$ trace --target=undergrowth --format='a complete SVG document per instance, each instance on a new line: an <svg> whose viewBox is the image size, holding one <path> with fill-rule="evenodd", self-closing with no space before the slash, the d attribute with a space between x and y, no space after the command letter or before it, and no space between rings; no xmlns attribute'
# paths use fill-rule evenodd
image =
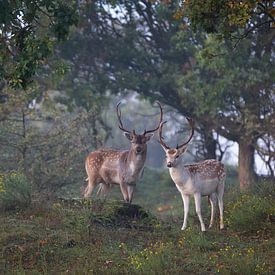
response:
<svg viewBox="0 0 275 275"><path fill-rule="evenodd" d="M184 231L180 230L183 212L181 201L174 203L175 197L179 195L171 184L163 176L163 181L153 182L158 176L154 175L145 176L153 181L145 182L150 202L145 200L144 206L138 192L134 203L140 202L139 205L129 205L113 199L96 199L86 200L65 198L46 203L35 201L27 208L2 212L0 216L0 244L2 248L0 258L0 274L41 274L89 274L220 274L272 274L275 268L274 263L274 198L269 186L263 186L261 191L248 190L247 194L241 194L236 186L231 183L226 187L225 198L225 210L226 230L218 231L218 220L213 228L204 233L199 231L199 224L192 208L188 228ZM164 213L156 211L162 201L155 197L161 197L163 204L174 206ZM208 208L207 201L204 201L203 217L207 222L210 214ZM160 191L162 187L167 191L166 202Z"/></svg>
<svg viewBox="0 0 275 275"><path fill-rule="evenodd" d="M30 205L31 201L31 185L27 180L23 173L17 172L9 172L11 173L0 174L0 210L4 210L4 211L17 209L21 209L25 208Z"/></svg>

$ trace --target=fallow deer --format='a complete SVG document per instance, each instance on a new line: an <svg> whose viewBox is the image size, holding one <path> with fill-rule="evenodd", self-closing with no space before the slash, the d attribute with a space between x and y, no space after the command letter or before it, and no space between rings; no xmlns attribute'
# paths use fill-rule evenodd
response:
<svg viewBox="0 0 275 275"><path fill-rule="evenodd" d="M157 102L160 109L160 119L157 127L151 130L144 130L143 134L136 134L135 130L131 131L124 128L121 118L121 111L119 108L120 103L117 104L116 110L119 123L119 129L122 130L131 143L131 146L129 150L120 151L109 149L100 149L89 154L86 159L85 166L88 177L88 183L83 196L88 199L96 185L100 184L99 192L106 192L114 185L120 185L121 192L125 201L131 203L133 196L134 188L143 171L145 161L147 152L147 143L154 134L154 132L158 130L161 122L162 122L163 113L162 108L159 102Z"/></svg>
<svg viewBox="0 0 275 275"><path fill-rule="evenodd" d="M163 126L166 122L162 122L159 128L159 141L166 154L167 162L167 166L169 169L170 175L182 197L184 208L184 221L181 229L184 230L187 226L187 221L189 209L189 205L190 195L194 196L196 212L199 219L202 231L205 231L205 225L202 218L201 211L201 196L208 196L211 206L211 215L209 229L213 226L216 201L218 199L219 210L220 214L220 229L224 229L223 214L223 200L225 176L226 176L224 165L220 162L214 159L210 159L200 162L188 165L184 165L182 157L186 151L187 145L192 139L194 132L194 121L190 118L186 118L191 126L191 132L186 142L183 143L175 148L171 148L163 142L162 132Z"/></svg>

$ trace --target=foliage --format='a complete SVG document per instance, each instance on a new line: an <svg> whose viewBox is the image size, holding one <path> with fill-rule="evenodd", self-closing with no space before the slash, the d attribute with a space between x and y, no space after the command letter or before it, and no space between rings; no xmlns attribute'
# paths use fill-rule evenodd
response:
<svg viewBox="0 0 275 275"><path fill-rule="evenodd" d="M274 65L274 59L272 47L273 32L252 33L248 40L244 38L232 55L235 43L202 33L193 33L190 29L183 26L182 22L173 18L179 3L172 1L164 1L169 4L156 1L122 1L103 4L100 0L82 7L81 31L72 33L70 40L61 47L60 55L67 60L74 63L76 69L73 75L77 85L82 84L88 94L88 88L94 93L109 91L116 94L124 94L134 91L153 101L157 99L175 108L180 114L193 117L196 122L196 129L203 141L203 158L217 158L218 138L214 137L220 135L240 144L240 181L247 185L254 180L254 156L257 140L262 137L269 136L271 140L274 135L272 128L268 126L273 123L274 111ZM71 51L74 45L80 45L76 52ZM223 5L213 1L218 9ZM94 28L89 27L92 21ZM213 136L213 129L217 135ZM120 14L119 10L125 11Z"/></svg>
<svg viewBox="0 0 275 275"><path fill-rule="evenodd" d="M264 177L264 176L260 178L259 182L256 183L251 185L248 191L249 194L257 194L257 196L264 198L268 196L269 197L273 199L275 198L274 179L273 177Z"/></svg>
<svg viewBox="0 0 275 275"><path fill-rule="evenodd" d="M206 1L200 6L198 2L190 0L186 2L185 7L188 18L192 23L196 27L202 27L208 32L219 32L223 33L226 31L231 31L237 27L243 27L247 23L251 16L251 14L257 5L257 1L226 1Z"/></svg>
<svg viewBox="0 0 275 275"><path fill-rule="evenodd" d="M230 140L237 142L239 146L239 153L240 183L243 183L243 174L247 174L245 180L247 185L253 181L253 175L254 155L257 139L264 136L268 133L270 134L269 140L272 141L275 132L269 127L273 122L274 118L274 72L274 60L272 56L272 51L266 51L261 48L261 44L258 40L255 47L249 40L243 40L238 49L232 58L230 50L226 45L230 45L229 41L222 43L213 36L209 36L205 41L204 47L196 55L197 62L193 70L189 71L179 79L179 83L183 86L181 93L183 98L188 101L194 102L193 106L195 114L203 124L203 119L211 117L212 127L221 135ZM257 55L260 51L263 56ZM209 59L210 56L215 57Z"/></svg>
<svg viewBox="0 0 275 275"><path fill-rule="evenodd" d="M79 182L84 178L84 157L94 148L100 146L108 135L108 130L97 118L101 118L101 114L97 112L96 116L91 112L87 112L81 108L77 109L73 112L68 112L66 105L56 104L55 97L63 95L60 92L48 91L45 98L38 106L29 104L29 99L27 93L16 96L14 101L12 100L4 104L4 108L9 108L9 115L0 121L1 128L0 133L1 162L0 167L1 171L8 171L20 168L41 194L47 195L64 185ZM96 125L96 131L92 128Z"/></svg>
<svg viewBox="0 0 275 275"><path fill-rule="evenodd" d="M66 38L69 32L70 27L77 24L77 17L75 1L48 0L42 1L17 1L3 0L0 5L1 12L0 21L1 27L0 38L1 42L0 47L0 59L2 66L0 72L0 81L1 85L6 84L12 87L25 89L29 83L33 80L33 77L51 54L56 40L62 40Z"/></svg>
<svg viewBox="0 0 275 275"><path fill-rule="evenodd" d="M146 230L142 227L104 226L91 222L91 217L97 216L101 217L115 215L117 209L124 205L120 202L104 200L75 200L67 199L44 203L33 203L31 208L21 211L19 216L15 212L1 213L0 242L3 251L0 255L0 272L63 273L74 273L83 274L89 272L98 273L135 274L139 273L154 274L188 274L192 273L199 274L203 270L212 274L222 273L249 274L270 274L274 268L272 247L275 243L269 228L260 232L253 230L255 224L251 224L252 229L243 234L229 226L223 231L213 228L204 234L194 227L188 227L186 231L181 231L177 220L167 221L167 216L161 223L158 219L152 230ZM231 208L232 194L228 189L226 195L225 209ZM145 220L136 219L137 224L141 222L146 225ZM155 208L154 202L151 198L151 209ZM147 194L153 192L147 190ZM266 221L266 226L270 222Z"/></svg>
<svg viewBox="0 0 275 275"><path fill-rule="evenodd" d="M136 271L144 273L155 273L159 274L162 272L166 262L170 260L169 257L169 252L172 248L173 246L172 242L165 243L163 242L158 242L158 241L154 243L151 243L145 248L137 253L134 254L129 256L130 266Z"/></svg>
<svg viewBox="0 0 275 275"><path fill-rule="evenodd" d="M234 39L237 35L239 39L246 37L250 33L254 31L263 32L270 31L271 33L275 23L274 10L275 9L273 1L258 1L254 0L238 1L225 0L221 1L215 0L208 0L201 3L195 0L189 0L187 1L182 1L182 4L176 14L176 19L181 20L186 17L194 29L202 29L209 33L215 33L222 37Z"/></svg>
<svg viewBox="0 0 275 275"><path fill-rule="evenodd" d="M29 206L31 202L31 196L32 194L31 185L22 172L12 172L10 173L0 174L0 209L5 210L23 209Z"/></svg>
<svg viewBox="0 0 275 275"><path fill-rule="evenodd" d="M184 232L183 236L182 237L179 241L180 246L181 245L185 245L190 247L190 249L202 251L206 252L210 250L212 246L212 245L208 238L202 232L198 232L194 233L194 229L190 227L188 227Z"/></svg>
<svg viewBox="0 0 275 275"><path fill-rule="evenodd" d="M243 194L235 201L230 204L228 208L227 214L228 226L237 231L245 231L245 232L253 230L256 231L261 229L265 229L268 223L268 221L274 213L275 206L272 202L271 196L267 197L261 197L254 195Z"/></svg>
<svg viewBox="0 0 275 275"><path fill-rule="evenodd" d="M246 247L238 247L237 245L227 244L227 245L219 249L218 252L211 253L209 257L209 261L213 263L217 267L217 272L222 274L227 273L242 274L264 274L269 272L265 259L259 259L259 255L262 252L257 251L257 247L247 245Z"/></svg>

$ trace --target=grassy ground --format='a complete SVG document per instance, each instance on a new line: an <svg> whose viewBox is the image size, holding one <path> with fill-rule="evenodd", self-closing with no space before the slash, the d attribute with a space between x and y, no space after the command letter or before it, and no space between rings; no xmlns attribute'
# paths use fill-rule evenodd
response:
<svg viewBox="0 0 275 275"><path fill-rule="evenodd" d="M147 171L136 192L134 202L142 207L135 206L129 207L113 198L121 198L119 191L115 190L108 198L99 200L94 198L88 201L67 198L78 195L79 188L68 188L61 194L66 194L66 198L47 203L35 201L27 208L23 210L4 212L0 214L0 244L2 248L0 258L0 274L112 274L218 274L274 274L275 268L274 238L273 233L274 226L272 213L263 219L261 209L266 201L274 206L274 201L271 196L266 199L256 197L252 194L241 196L229 178L225 196L226 222L227 228L222 231L218 230L218 225L203 234L199 230L199 224L192 208L190 213L189 226L186 231L181 231L182 219L183 212L181 198L165 173L161 173L157 171ZM203 215L207 224L209 217L209 212L206 199L204 205L205 210ZM243 212L237 211L236 205L245 205ZM250 220L245 218L251 216L257 211L261 214ZM252 200L251 213L244 213L249 207ZM259 201L260 210L256 207ZM258 223L252 223L256 218ZM268 204L266 209L271 209Z"/></svg>

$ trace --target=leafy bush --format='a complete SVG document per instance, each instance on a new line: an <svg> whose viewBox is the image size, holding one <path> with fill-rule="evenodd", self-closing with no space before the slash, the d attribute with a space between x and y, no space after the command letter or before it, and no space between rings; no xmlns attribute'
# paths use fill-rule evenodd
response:
<svg viewBox="0 0 275 275"><path fill-rule="evenodd" d="M262 178L261 180L251 185L248 191L252 194L257 194L257 196L262 197L266 197L268 196L270 198L275 199L275 190L274 179L272 178Z"/></svg>
<svg viewBox="0 0 275 275"><path fill-rule="evenodd" d="M15 172L11 172L13 173L4 174L0 175L0 209L7 210L12 210L20 208L24 208L28 206L31 202L31 187L25 176L21 173Z"/></svg>
<svg viewBox="0 0 275 275"><path fill-rule="evenodd" d="M228 221L228 225L233 229L237 231L249 231L252 229L255 231L264 228L267 223L268 218L271 214L272 208L272 204L274 209L274 202L272 202L271 197L261 197L254 195L244 194L239 197L235 202L231 203L228 207L228 215L227 213Z"/></svg>

